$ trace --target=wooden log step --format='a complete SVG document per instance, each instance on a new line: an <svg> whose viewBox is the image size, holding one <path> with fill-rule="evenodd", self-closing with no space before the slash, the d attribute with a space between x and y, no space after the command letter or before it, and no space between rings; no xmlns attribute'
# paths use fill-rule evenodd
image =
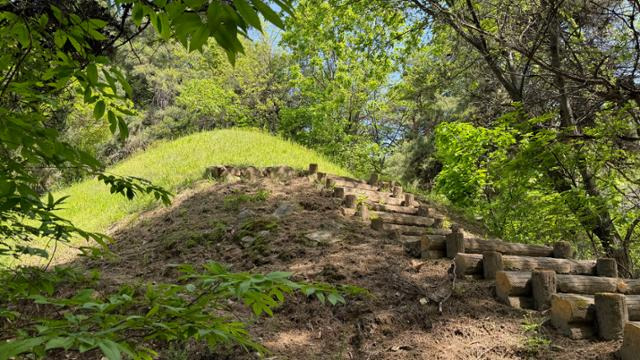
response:
<svg viewBox="0 0 640 360"><path fill-rule="evenodd" d="M505 303L511 307L519 309L534 309L534 305L533 298L529 297L508 297L505 301Z"/></svg>
<svg viewBox="0 0 640 360"><path fill-rule="evenodd" d="M524 256L502 255L503 270L508 271L530 271L536 269L546 269L553 270L559 274L595 275L596 262L589 260L580 260L560 259L545 257L534 257ZM483 265L482 263L483 255L477 254L459 253L455 258L457 266L457 270L461 274L469 275L482 274L483 270Z"/></svg>
<svg viewBox="0 0 640 360"><path fill-rule="evenodd" d="M347 187L335 187L333 190L333 196L342 198L348 194L353 194L359 197L364 197L367 201L380 203L381 204L388 204L392 205L399 206L404 202L404 198L396 198L392 197L390 193L381 192Z"/></svg>
<svg viewBox="0 0 640 360"><path fill-rule="evenodd" d="M623 342L619 353L621 360L637 360L640 355L640 322L627 322L624 328Z"/></svg>
<svg viewBox="0 0 640 360"><path fill-rule="evenodd" d="M371 202L370 208L374 211L393 213L409 214L414 215L418 214L420 208L409 206L402 206L398 205L382 204Z"/></svg>
<svg viewBox="0 0 640 360"><path fill-rule="evenodd" d="M549 246L505 242L505 241L494 239L469 238L465 237L464 241L465 253L476 253L481 254L485 252L494 251L507 255L529 256L538 257L553 257L553 248Z"/></svg>
<svg viewBox="0 0 640 360"><path fill-rule="evenodd" d="M595 314L594 297L590 295L570 294L553 294L551 301L551 322L553 326L564 334L567 329L579 325L588 325L592 326L595 318Z"/></svg>
<svg viewBox="0 0 640 360"><path fill-rule="evenodd" d="M372 217L377 217L382 219L386 223L419 226L431 226L435 223L435 219L429 217L404 214L391 213L376 211L371 212Z"/></svg>
<svg viewBox="0 0 640 360"><path fill-rule="evenodd" d="M328 175L327 178L328 179L327 184L332 187L347 187L360 189L374 191L379 191L379 186L370 185L363 181L358 180L349 178L332 175Z"/></svg>
<svg viewBox="0 0 640 360"><path fill-rule="evenodd" d="M446 252L446 235L431 234L427 234L422 238L423 240L422 246L423 250L436 250Z"/></svg>
<svg viewBox="0 0 640 360"><path fill-rule="evenodd" d="M421 226L417 226L397 224L393 224L385 223L382 219L377 218L372 220L371 227L375 230L381 231L385 231L389 233L395 233L399 235L419 236L430 235L447 235L451 230L445 229Z"/></svg>
<svg viewBox="0 0 640 360"><path fill-rule="evenodd" d="M557 293L593 294L603 292L617 292L632 295L640 295L640 286L634 286L638 279L626 279L602 277L582 275L571 275L557 274ZM496 293L499 299L505 299L509 296L531 296L531 272L499 271L496 275Z"/></svg>

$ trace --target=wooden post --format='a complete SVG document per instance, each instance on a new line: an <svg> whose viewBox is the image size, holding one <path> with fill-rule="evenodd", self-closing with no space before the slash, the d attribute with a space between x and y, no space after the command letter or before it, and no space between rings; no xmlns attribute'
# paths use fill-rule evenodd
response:
<svg viewBox="0 0 640 360"><path fill-rule="evenodd" d="M418 209L417 215L420 216L428 216L429 214L429 209L427 206L423 205L421 205Z"/></svg>
<svg viewBox="0 0 640 360"><path fill-rule="evenodd" d="M373 218L375 219L371 219L371 227L373 230L382 231L384 230L384 223L382 219L380 218Z"/></svg>
<svg viewBox="0 0 640 360"><path fill-rule="evenodd" d="M454 259L457 254L465 252L464 235L458 225L455 224L451 226L452 233L446 236L446 253L448 258Z"/></svg>
<svg viewBox="0 0 640 360"><path fill-rule="evenodd" d="M317 172L317 179L320 183L321 182L325 179L326 175L326 173L322 172Z"/></svg>
<svg viewBox="0 0 640 360"><path fill-rule="evenodd" d="M628 316L625 298L625 295L613 293L596 293L594 298L595 304L596 320L598 328L598 333L601 338L605 340L614 340L621 339L623 335L625 323L628 321Z"/></svg>
<svg viewBox="0 0 640 360"><path fill-rule="evenodd" d="M552 295L556 294L556 271L541 269L532 271L531 283L535 309L541 311L550 308Z"/></svg>
<svg viewBox="0 0 640 360"><path fill-rule="evenodd" d="M372 173L369 179L368 184L373 186L377 186L379 181L379 177L377 173Z"/></svg>
<svg viewBox="0 0 640 360"><path fill-rule="evenodd" d="M396 198L400 198L403 194L403 188L400 186L394 186L392 190L392 196Z"/></svg>
<svg viewBox="0 0 640 360"><path fill-rule="evenodd" d="M345 189L340 187L335 187L333 193L333 197L340 198L344 198L346 194L345 193Z"/></svg>
<svg viewBox="0 0 640 360"><path fill-rule="evenodd" d="M557 258L561 258L570 259L574 257L574 252L573 248L569 242L565 241L560 241L553 244L553 257Z"/></svg>
<svg viewBox="0 0 640 360"><path fill-rule="evenodd" d="M504 269L502 257L501 253L494 251L483 252L483 274L485 279L495 279L495 274L496 276L497 271L501 271Z"/></svg>
<svg viewBox="0 0 640 360"><path fill-rule="evenodd" d="M630 322L625 325L624 334L624 338L622 346L619 354L622 360L637 360L640 353L640 322Z"/></svg>
<svg viewBox="0 0 640 360"><path fill-rule="evenodd" d="M316 174L318 171L318 164L311 163L310 165L309 163L308 174L311 175Z"/></svg>
<svg viewBox="0 0 640 360"><path fill-rule="evenodd" d="M617 264L616 260L612 258L598 258L596 264L596 271L598 276L609 277L613 277L618 278Z"/></svg>
<svg viewBox="0 0 640 360"><path fill-rule="evenodd" d="M404 206L408 207L412 207L415 200L414 194L406 193L405 193L404 197L405 199L403 205Z"/></svg>
<svg viewBox="0 0 640 360"><path fill-rule="evenodd" d="M335 187L336 183L334 179L328 178L326 180L326 188L332 189L331 188Z"/></svg>
<svg viewBox="0 0 640 360"><path fill-rule="evenodd" d="M360 219L364 221L368 221L370 219L369 210L367 206L364 202L362 202L357 205L357 210L356 214Z"/></svg>
<svg viewBox="0 0 640 360"><path fill-rule="evenodd" d="M356 205L357 199L356 195L352 194L347 194L344 199L344 206L347 208L355 209L357 204Z"/></svg>

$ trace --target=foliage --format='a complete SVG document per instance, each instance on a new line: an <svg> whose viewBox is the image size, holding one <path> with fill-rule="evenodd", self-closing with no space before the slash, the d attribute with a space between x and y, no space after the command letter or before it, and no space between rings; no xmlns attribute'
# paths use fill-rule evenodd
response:
<svg viewBox="0 0 640 360"><path fill-rule="evenodd" d="M168 203L170 194L135 177L104 175L102 165L91 153L65 142L58 131L48 125L55 114L63 109L68 92L80 94L85 104L92 106L93 118L108 122L111 133L118 133L122 140L130 133L124 117L133 114L130 109L133 90L122 71L109 59L109 54L138 35L150 24L163 39L174 38L190 51L200 50L210 36L223 48L231 62L243 48L237 36L246 36L250 28L261 30L260 14L276 25L283 26L281 19L270 7L260 0L227 2L189 1L160 1L152 3L135 0L120 0L104 3L100 1L45 3L32 4L28 1L0 1L0 24L3 28L0 43L5 51L0 59L0 150L3 160L0 164L0 255L18 256L25 254L47 255L46 251L34 243L34 239L45 238L65 242L77 235L104 244L107 239L104 235L86 232L56 215L64 198L56 199L50 194L43 199L38 192L40 185L38 176L32 169L51 167L57 169L73 168L94 176L111 187L111 193L120 193L131 199L138 193L152 193L155 198ZM281 10L290 11L288 1L274 0Z"/></svg>
<svg viewBox="0 0 640 360"><path fill-rule="evenodd" d="M172 342L181 342L190 339L206 342L212 349L224 344L240 345L245 348L261 352L267 351L249 335L246 324L231 316L231 303L240 303L258 317L266 314L273 317L273 310L283 303L286 295L298 293L335 305L347 303L343 294L362 294L362 289L346 286L336 288L322 283L300 283L290 280L291 273L275 272L264 275L255 275L247 273L232 273L222 265L215 263L206 263L201 270L187 264L175 267L181 274L178 283L126 285L109 292L86 288L68 295L56 294L53 289L59 286L62 278L69 279L72 273L82 285L82 277L70 269L58 269L53 273L27 270L14 280L10 278L14 274L5 274L4 302L0 304L0 309L14 302L23 303L22 308L36 307L40 315L44 313L45 317L21 314L17 311L0 311L0 326L10 322L21 324L20 331L15 326L2 333L10 341L0 344L0 359L7 359L20 354L31 354L41 359L62 350L68 353L81 353L100 351L108 360L121 359L124 354L134 359L151 359L157 356L158 346Z"/></svg>

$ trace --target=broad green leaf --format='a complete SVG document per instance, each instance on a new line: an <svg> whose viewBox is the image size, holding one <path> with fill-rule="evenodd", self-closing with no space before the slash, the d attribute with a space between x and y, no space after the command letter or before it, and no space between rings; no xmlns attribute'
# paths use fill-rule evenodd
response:
<svg viewBox="0 0 640 360"><path fill-rule="evenodd" d="M47 350L57 348L68 349L73 345L74 341L74 339L70 337L57 337L51 339L47 342L45 346L45 350Z"/></svg>
<svg viewBox="0 0 640 360"><path fill-rule="evenodd" d="M262 31L260 20L258 15L254 8L245 0L233 0L234 4L235 4L236 8L244 20L249 24L259 30Z"/></svg>
<svg viewBox="0 0 640 360"><path fill-rule="evenodd" d="M267 20L278 27L284 30L285 26L281 19L279 15L274 11L266 4L260 0L251 0L254 5Z"/></svg>
<svg viewBox="0 0 640 360"><path fill-rule="evenodd" d="M120 346L112 340L107 339L103 339L98 341L98 346L102 352L108 360L121 360L121 355Z"/></svg>
<svg viewBox="0 0 640 360"><path fill-rule="evenodd" d="M47 337L37 337L33 338L28 338L24 339L14 340L7 342L0 343L0 360L6 360L22 353L31 351L36 347L42 344L46 341Z"/></svg>
<svg viewBox="0 0 640 360"><path fill-rule="evenodd" d="M94 85L97 84L98 80L98 71L96 65L93 63L91 63L87 65L87 77L90 83Z"/></svg>
<svg viewBox="0 0 640 360"><path fill-rule="evenodd" d="M106 106L104 100L99 100L94 106L93 114L95 119L99 120L99 119L103 117L105 112Z"/></svg>

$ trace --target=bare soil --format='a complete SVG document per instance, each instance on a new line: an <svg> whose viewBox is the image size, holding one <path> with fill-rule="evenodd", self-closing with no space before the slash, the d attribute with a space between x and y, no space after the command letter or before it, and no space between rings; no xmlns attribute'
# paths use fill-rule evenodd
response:
<svg viewBox="0 0 640 360"><path fill-rule="evenodd" d="M118 257L107 262L94 263L113 284L154 280L171 281L175 275L169 264L217 261L227 264L234 270L264 273L272 271L292 271L295 279L355 285L368 289L372 297L349 299L347 305L329 306L300 296L292 297L270 318L261 318L251 325L251 333L271 350L270 359L611 359L620 342L574 341L556 335L546 324L536 333L526 333L523 322L545 321L543 314L510 308L493 300L493 282L469 279L457 281L452 297L446 302L441 315L434 306L421 304L420 299L446 276L450 261L445 259L423 261L406 257L400 244L394 243L359 220L342 216L339 202L302 177L284 182L266 179L230 184L216 184L205 181L178 196L171 207L152 210L127 223L120 224L111 231L116 241L112 249ZM238 241L234 235L245 218L260 218L277 223L277 228L264 232L258 240ZM195 343L188 347L191 359L252 359L258 356L238 349L227 349L222 353L210 354ZM233 202L244 194L257 194L262 189L270 193L265 201ZM277 218L272 215L282 205L294 209L290 214ZM306 235L319 231L331 237L313 240ZM535 339L548 339L550 343L535 347Z"/></svg>

